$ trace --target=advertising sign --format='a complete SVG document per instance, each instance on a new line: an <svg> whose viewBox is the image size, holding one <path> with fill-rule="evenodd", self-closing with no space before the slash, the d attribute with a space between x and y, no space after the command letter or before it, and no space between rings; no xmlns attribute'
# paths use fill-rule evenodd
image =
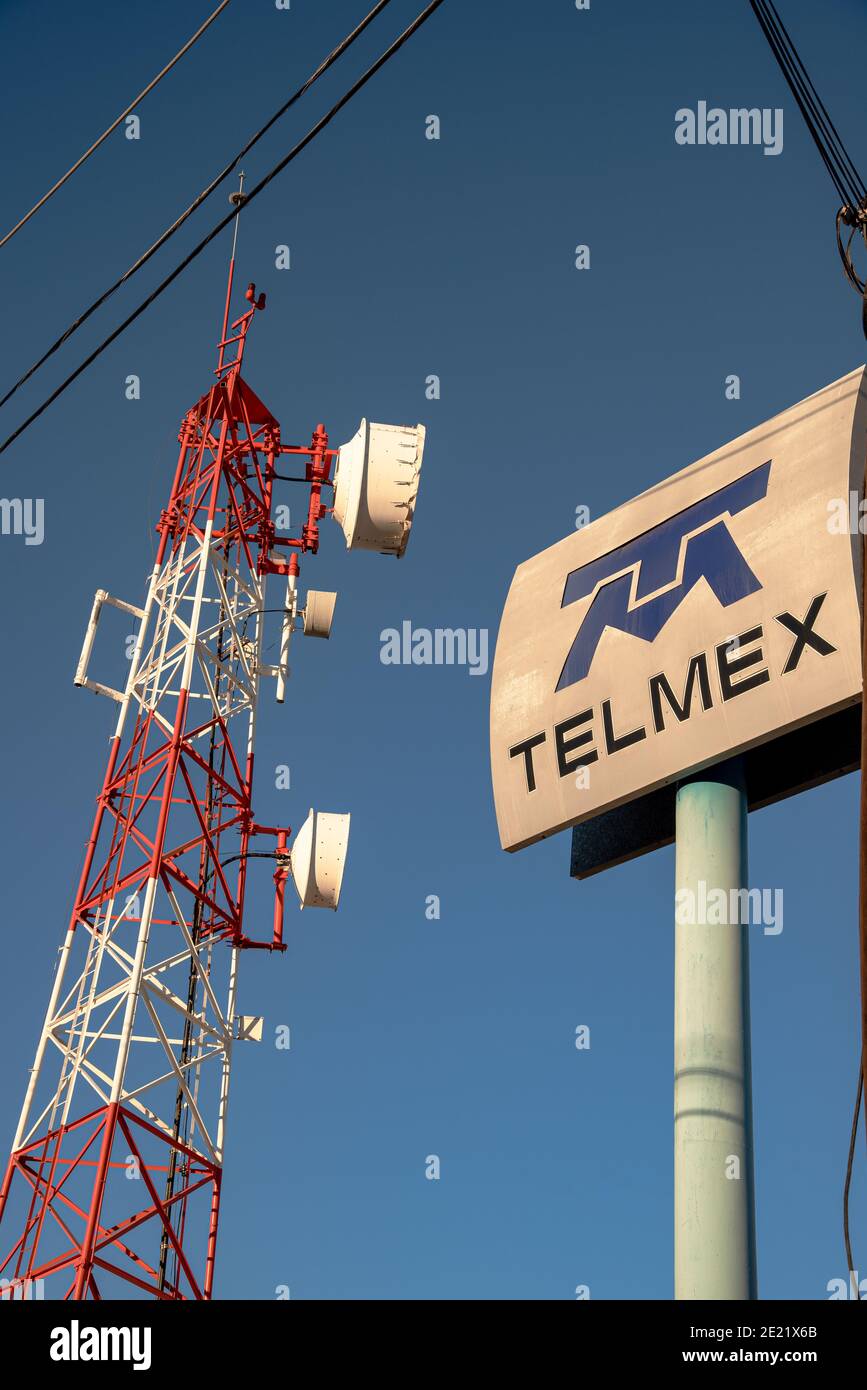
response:
<svg viewBox="0 0 867 1390"><path fill-rule="evenodd" d="M671 839L676 781L728 757L757 750L747 761L750 806L760 805L847 770L858 763L857 724L861 693L859 508L867 450L867 372L860 368L518 566L503 611L492 675L490 736L493 788L502 846L513 851L567 827L592 823L576 873L592 872Z"/></svg>

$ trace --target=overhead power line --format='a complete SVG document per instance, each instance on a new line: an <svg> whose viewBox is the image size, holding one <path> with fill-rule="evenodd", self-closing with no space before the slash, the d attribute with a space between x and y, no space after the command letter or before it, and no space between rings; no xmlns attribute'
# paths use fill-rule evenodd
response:
<svg viewBox="0 0 867 1390"><path fill-rule="evenodd" d="M836 240L846 279L862 295L862 327L867 338L867 282L858 275L853 262L851 250L854 237L859 234L867 244L867 188L836 127L818 93L772 0L750 0L750 4L801 113L841 201L836 217ZM842 231L844 225L851 229L844 246Z"/></svg>
<svg viewBox="0 0 867 1390"><path fill-rule="evenodd" d="M171 60L151 81L125 109L108 128L80 157L71 167L5 235L0 241L0 249L27 223L72 176L117 128L127 117L187 53L227 6L231 0L221 0L220 4Z"/></svg>
<svg viewBox="0 0 867 1390"><path fill-rule="evenodd" d="M825 106L820 97L772 0L750 0L751 7L765 35L821 156L843 203L855 208L867 198L867 190Z"/></svg>
<svg viewBox="0 0 867 1390"><path fill-rule="evenodd" d="M858 1275L855 1269L849 1229L849 1200L856 1145L859 1116L862 1098L864 1077L863 1066L859 1067L857 1092L850 1138L843 1197L843 1221L844 1239L850 1283L850 1290L854 1290L854 1295L859 1301L861 1297Z"/></svg>
<svg viewBox="0 0 867 1390"><path fill-rule="evenodd" d="M858 232L867 244L867 189L804 65L772 0L750 0L751 7L778 63L841 200L836 217L836 241L846 277L862 296L862 328L867 338L867 282L856 273L851 254L852 240ZM861 1012L861 1039L858 1084L851 1131L843 1199L843 1227L848 1269L859 1299L849 1231L849 1199L859 1119L867 1069L867 701L862 701L861 740L861 793L859 839L859 941ZM867 536L862 543L862 672L864 688L867 692ZM844 224L851 230L844 247L841 230ZM865 1107L865 1129L867 1133L867 1111Z"/></svg>
<svg viewBox="0 0 867 1390"><path fill-rule="evenodd" d="M233 208L118 327L99 344L87 357L0 446L1 454L34 423L67 388L165 291L220 232L234 220L237 211ZM255 199L311 142L349 102L403 46L442 4L444 0L432 0L416 18L308 132L244 197L245 206Z"/></svg>
<svg viewBox="0 0 867 1390"><path fill-rule="evenodd" d="M135 275L224 181L228 178L245 156L272 127L347 50L391 0L379 0L366 16L319 65L307 79L255 133L193 201L157 239L121 276L80 314L0 399L0 408L29 380L118 289Z"/></svg>

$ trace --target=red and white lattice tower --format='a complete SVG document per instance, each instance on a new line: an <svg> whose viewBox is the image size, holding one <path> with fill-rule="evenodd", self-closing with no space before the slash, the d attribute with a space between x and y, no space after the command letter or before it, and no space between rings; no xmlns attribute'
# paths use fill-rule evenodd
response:
<svg viewBox="0 0 867 1390"><path fill-rule="evenodd" d="M50 1278L49 1296L83 1299L143 1293L165 1299L211 1298L233 1042L261 1022L235 1017L239 952L246 947L282 950L282 897L289 864L285 831L255 825L251 803L257 702L262 675L276 676L280 699L294 614L299 552L317 550L321 500L336 455L319 425L308 448L282 446L278 422L240 375L247 333L265 298L248 287L246 312L228 327L231 271L214 384L185 415L169 502L159 519L159 549L141 609L98 592L76 681L118 701L117 721L70 921L59 955L51 996L0 1196L0 1218L5 1214L0 1270L7 1298ZM100 609L109 602L136 616L139 626L126 688L113 691L86 677ZM254 943L243 932L247 856L269 843L251 836L276 834L276 907L273 939ZM309 497L304 526L295 538L275 538L271 495L279 455L304 456ZM278 666L264 666L261 655L267 574L287 575L282 649Z"/></svg>

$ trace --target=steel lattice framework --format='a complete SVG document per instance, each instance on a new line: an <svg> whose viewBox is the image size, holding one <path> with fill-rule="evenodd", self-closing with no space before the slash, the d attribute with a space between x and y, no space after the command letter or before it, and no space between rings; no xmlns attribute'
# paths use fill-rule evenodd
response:
<svg viewBox="0 0 867 1390"><path fill-rule="evenodd" d="M142 609L98 593L77 682L117 699L119 711L71 918L60 952L51 997L0 1197L0 1215L20 1222L0 1256L0 1276L13 1291L61 1274L60 1297L97 1298L129 1286L162 1299L208 1299L212 1293L224 1142L233 1042L244 1021L234 1016L239 953L246 946L283 950L280 911L272 942L252 942L242 932L249 837L263 832L278 834L276 881L281 912L287 833L255 824L251 804L257 702L262 674L285 678L285 667L264 667L260 656L267 573L288 574L287 605L293 617L297 552L317 550L320 495L335 456L320 425L308 449L280 445L279 424L240 376L247 331L264 298L249 286L247 311L228 329L232 270L214 385L184 417L170 502L159 518L159 546ZM122 692L97 685L83 675L102 601L137 615L138 630L126 687ZM296 539L276 539L271 515L275 463L281 453L306 454L310 498L305 527Z"/></svg>

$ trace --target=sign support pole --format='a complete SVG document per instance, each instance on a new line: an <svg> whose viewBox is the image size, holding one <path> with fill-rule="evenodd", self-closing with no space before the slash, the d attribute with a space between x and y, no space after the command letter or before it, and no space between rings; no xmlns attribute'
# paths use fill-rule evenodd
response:
<svg viewBox="0 0 867 1390"><path fill-rule="evenodd" d="M675 1046L675 1299L746 1300L757 1298L750 1044L748 898L737 890L748 888L747 839L747 803L742 760L736 759L710 769L679 785L676 806Z"/></svg>

